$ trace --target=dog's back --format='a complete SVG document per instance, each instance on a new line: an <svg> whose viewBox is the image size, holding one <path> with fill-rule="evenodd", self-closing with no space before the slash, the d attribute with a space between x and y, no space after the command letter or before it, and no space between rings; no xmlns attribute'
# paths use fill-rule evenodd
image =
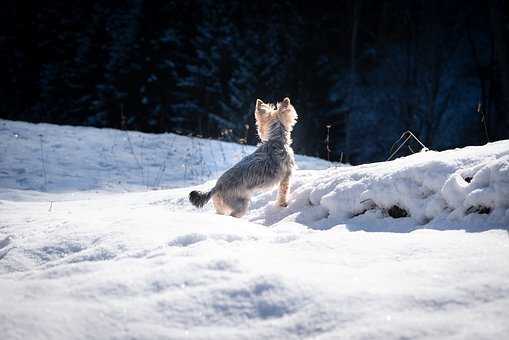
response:
<svg viewBox="0 0 509 340"><path fill-rule="evenodd" d="M288 191L289 179L295 165L293 151L290 146L291 142L290 133L297 116L287 97L275 110L274 106L257 101L257 108L255 112L259 136L263 143L251 154L245 157L221 176L217 181L215 187L208 193L194 191L190 193L189 198L192 204L200 208L212 197L217 213L230 215L240 217L247 211L250 197L255 191L271 188L279 183L280 187L278 201L281 206L286 206L286 195Z"/></svg>
<svg viewBox="0 0 509 340"><path fill-rule="evenodd" d="M294 167L294 160L293 151L290 147L286 147L283 143L275 141L269 141L259 146L253 153L245 157L221 176L216 183L216 190L221 192L226 191L233 190L242 195L242 191L248 191L249 195L253 191L271 188L278 184L286 174L292 171Z"/></svg>

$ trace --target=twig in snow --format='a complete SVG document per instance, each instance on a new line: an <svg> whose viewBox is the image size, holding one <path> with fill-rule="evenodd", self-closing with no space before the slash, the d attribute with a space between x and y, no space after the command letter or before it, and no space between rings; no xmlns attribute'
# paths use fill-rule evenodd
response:
<svg viewBox="0 0 509 340"><path fill-rule="evenodd" d="M326 126L327 130L326 141L325 139L327 155L327 159L330 163L330 155L331 151L329 143L330 141L330 132L331 124L327 124Z"/></svg>
<svg viewBox="0 0 509 340"><path fill-rule="evenodd" d="M126 137L130 151L137 164L137 165L141 171L141 175L143 180L143 184L146 185L144 169L144 167L142 166L140 161L136 155L135 151L128 132L129 131L125 130Z"/></svg>
<svg viewBox="0 0 509 340"><path fill-rule="evenodd" d="M173 135L173 139L171 141L168 146L168 150L166 156L157 173L154 182L153 186L157 188L160 184L162 177L164 174L166 170L167 164L167 162L171 154L172 155L173 154L172 149L174 143L176 139L176 135Z"/></svg>
<svg viewBox="0 0 509 340"><path fill-rule="evenodd" d="M211 155L212 162L214 163L215 172L217 172L219 170L215 154L213 144L216 143L211 141L208 143Z"/></svg>
<svg viewBox="0 0 509 340"><path fill-rule="evenodd" d="M249 129L249 125L245 123L244 128L245 128L245 132L244 137L239 139L239 143L241 144L241 149L242 157L244 157L247 155L246 146L248 138Z"/></svg>
<svg viewBox="0 0 509 340"><path fill-rule="evenodd" d="M46 164L46 160L44 152L43 143L43 135L41 134L39 134L40 140L40 145L41 163L42 171L44 182L43 190L46 191L47 189L47 179Z"/></svg>
<svg viewBox="0 0 509 340"><path fill-rule="evenodd" d="M481 122L483 125L484 130L487 142L489 142L490 141L487 128L486 119L485 110L482 105L481 102L479 102L477 110L481 115Z"/></svg>
<svg viewBox="0 0 509 340"><path fill-rule="evenodd" d="M390 151L392 151L397 143L406 136L406 138L398 147L389 157L387 161L391 160L397 153L407 142L410 138L414 138L422 147L422 150L427 151L428 149L411 131L407 130L401 136L391 147Z"/></svg>

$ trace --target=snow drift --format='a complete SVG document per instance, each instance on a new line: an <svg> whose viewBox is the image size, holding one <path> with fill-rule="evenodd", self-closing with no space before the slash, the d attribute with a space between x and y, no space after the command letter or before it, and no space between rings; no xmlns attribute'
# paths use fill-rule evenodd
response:
<svg viewBox="0 0 509 340"><path fill-rule="evenodd" d="M251 220L270 225L282 220L296 221L314 228L322 229L346 223L350 229L361 229L375 231L407 231L419 228L450 229L454 228L474 231L509 227L509 141L503 141L481 146L439 152L429 151L416 154L389 162L376 163L359 166L331 168L326 170L304 172L295 178L292 188L291 201L287 210L273 209L272 205L260 205L272 197L273 193L260 196L253 206L259 207L251 216Z"/></svg>

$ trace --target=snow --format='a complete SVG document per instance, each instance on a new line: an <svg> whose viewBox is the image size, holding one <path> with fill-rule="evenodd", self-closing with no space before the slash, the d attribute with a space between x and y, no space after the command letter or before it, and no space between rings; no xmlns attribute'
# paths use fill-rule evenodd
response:
<svg viewBox="0 0 509 340"><path fill-rule="evenodd" d="M70 192L93 191L121 192L176 187L199 183L217 177L247 154L253 152L255 147L204 139L187 137L169 133L156 135L137 132L67 126L57 128L49 124L33 124L4 120L0 120L0 190L11 189L33 190L48 192ZM299 166L303 169L328 167L328 162L305 156L298 156Z"/></svg>
<svg viewBox="0 0 509 340"><path fill-rule="evenodd" d="M252 212L251 220L270 225L280 221L296 221L317 229L326 229L339 224L348 224L349 230L392 231L406 232L421 228L446 229L463 229L469 231L480 231L496 228L507 228L509 224L509 141L501 141L482 147L469 147L441 152L423 152L389 162L376 163L352 167L333 167L326 170L303 172L294 180L292 198L288 209L275 211L271 205L264 205ZM392 206L397 206L405 210L409 216L396 221L386 214ZM257 198L265 202L272 192ZM489 214L473 213L483 209L489 210ZM259 205L255 199L254 206Z"/></svg>
<svg viewBox="0 0 509 340"><path fill-rule="evenodd" d="M298 157L299 170L293 181L289 208L275 208L275 191L254 196L250 213L242 219L216 215L210 204L200 211L189 204L186 196L192 188L211 188L216 177L252 147L167 134L155 135L111 130L4 121L0 122L0 324L3 339L125 339L232 339L247 338L387 339L400 338L425 339L501 339L509 337L509 141L440 152L429 151L383 163L339 167L317 159ZM393 218L388 211L396 205L407 212L407 217Z"/></svg>

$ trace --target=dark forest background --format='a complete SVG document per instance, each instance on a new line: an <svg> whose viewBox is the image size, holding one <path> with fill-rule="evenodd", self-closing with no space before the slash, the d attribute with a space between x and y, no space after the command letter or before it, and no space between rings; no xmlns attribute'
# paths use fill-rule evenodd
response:
<svg viewBox="0 0 509 340"><path fill-rule="evenodd" d="M429 148L438 150L467 145L475 145L509 137L509 39L508 2L503 0L465 1L457 0L437 1L379 0L322 2L316 1L152 1L146 0L8 2L2 4L1 62L0 117L9 119L195 135L253 144L257 143L253 114L256 98L274 102L289 95L300 116L294 135L294 149L300 153L356 163L385 160L392 144L406 130L412 130ZM327 139L331 150L326 152Z"/></svg>

